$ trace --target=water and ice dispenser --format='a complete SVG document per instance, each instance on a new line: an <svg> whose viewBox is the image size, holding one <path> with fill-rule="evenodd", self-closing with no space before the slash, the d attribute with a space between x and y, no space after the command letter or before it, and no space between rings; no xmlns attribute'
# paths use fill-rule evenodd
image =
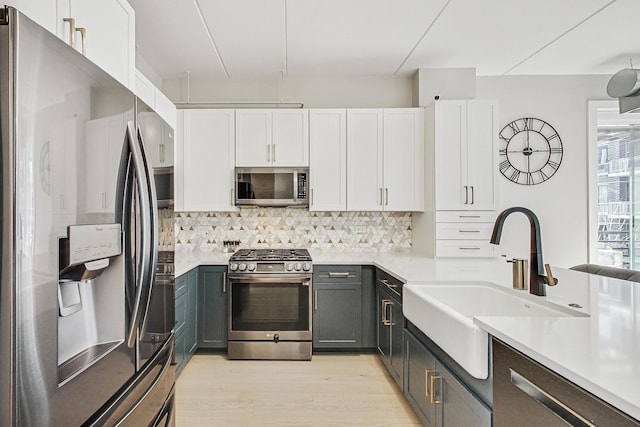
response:
<svg viewBox="0 0 640 427"><path fill-rule="evenodd" d="M68 226L67 237L59 238L58 323L58 380L61 385L89 367L124 341L125 333L125 281L124 262L122 255L122 236L120 224L98 224Z"/></svg>

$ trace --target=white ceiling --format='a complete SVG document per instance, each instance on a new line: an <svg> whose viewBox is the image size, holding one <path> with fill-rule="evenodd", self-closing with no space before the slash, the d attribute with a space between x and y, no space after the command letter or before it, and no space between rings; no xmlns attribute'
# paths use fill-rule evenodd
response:
<svg viewBox="0 0 640 427"><path fill-rule="evenodd" d="M407 75L422 67L476 67L478 75L550 74L612 74L629 66L629 57L633 58L635 67L640 69L640 0L153 0L129 0L136 12L136 32L138 52L162 78L183 77L188 70L193 75L206 75L217 78L274 77L284 73L289 76L308 76Z"/></svg>

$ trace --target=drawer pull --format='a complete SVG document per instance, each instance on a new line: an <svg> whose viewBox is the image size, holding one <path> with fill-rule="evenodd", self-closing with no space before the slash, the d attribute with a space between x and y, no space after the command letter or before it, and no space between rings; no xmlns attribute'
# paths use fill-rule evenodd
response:
<svg viewBox="0 0 640 427"><path fill-rule="evenodd" d="M572 426L583 427L596 427L595 425L559 400L549 394L520 374L512 369L510 369L511 382L519 389L545 407Z"/></svg>
<svg viewBox="0 0 640 427"><path fill-rule="evenodd" d="M458 231L461 233L478 233L481 231L479 230L471 230L459 229Z"/></svg>
<svg viewBox="0 0 640 427"><path fill-rule="evenodd" d="M425 396L430 398L431 397L430 384L430 376L436 374L435 370L428 369L426 370L425 371Z"/></svg>
<svg viewBox="0 0 640 427"><path fill-rule="evenodd" d="M437 375L433 375L435 376L431 376L430 383L431 392L430 397L430 403L433 404L438 404L442 403L442 399L436 399L435 394L436 396L435 389L435 381L438 380L442 380L442 377ZM435 371L434 374L438 374Z"/></svg>
<svg viewBox="0 0 640 427"><path fill-rule="evenodd" d="M479 250L482 248L478 247L459 247L460 250Z"/></svg>
<svg viewBox="0 0 640 427"><path fill-rule="evenodd" d="M459 218L471 218L478 219L481 217L478 215L459 215Z"/></svg>
<svg viewBox="0 0 640 427"><path fill-rule="evenodd" d="M381 306L382 312L381 321L382 325L386 326L390 326L391 325L391 321L389 319L387 307L388 307L392 304L392 300L383 300L381 301L382 305L382 308Z"/></svg>
<svg viewBox="0 0 640 427"><path fill-rule="evenodd" d="M328 273L329 277L349 277L349 272L330 272Z"/></svg>

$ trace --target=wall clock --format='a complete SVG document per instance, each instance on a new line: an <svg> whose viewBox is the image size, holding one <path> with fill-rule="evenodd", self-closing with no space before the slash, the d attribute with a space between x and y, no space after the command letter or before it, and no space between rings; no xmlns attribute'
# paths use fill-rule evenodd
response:
<svg viewBox="0 0 640 427"><path fill-rule="evenodd" d="M503 176L515 183L522 185L533 185L542 183L552 177L558 169L562 161L563 153L562 141L556 130L548 123L540 119L528 117L517 119L507 124L499 133L500 146L499 153L499 169Z"/></svg>

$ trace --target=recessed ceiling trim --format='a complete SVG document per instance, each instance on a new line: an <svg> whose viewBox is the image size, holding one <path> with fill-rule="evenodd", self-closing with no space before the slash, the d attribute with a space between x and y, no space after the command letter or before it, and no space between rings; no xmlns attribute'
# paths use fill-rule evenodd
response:
<svg viewBox="0 0 640 427"><path fill-rule="evenodd" d="M446 2L438 13L434 18L422 35L410 51L402 61L395 71L392 75L392 77L395 77L411 56L415 51L420 44L443 13L451 2L453 0L448 0Z"/></svg>
<svg viewBox="0 0 640 427"><path fill-rule="evenodd" d="M546 44L541 47L537 50L513 66L503 73L503 75L506 75L542 51L557 41L589 20L593 17L601 12L610 6L618 0L612 0L579 22L562 33Z"/></svg>
<svg viewBox="0 0 640 427"><path fill-rule="evenodd" d="M230 78L230 75L219 50L216 43L210 28L206 20L199 4L199 0L193 0L193 3L200 18L206 33L208 37L216 55L219 62L227 78Z"/></svg>

